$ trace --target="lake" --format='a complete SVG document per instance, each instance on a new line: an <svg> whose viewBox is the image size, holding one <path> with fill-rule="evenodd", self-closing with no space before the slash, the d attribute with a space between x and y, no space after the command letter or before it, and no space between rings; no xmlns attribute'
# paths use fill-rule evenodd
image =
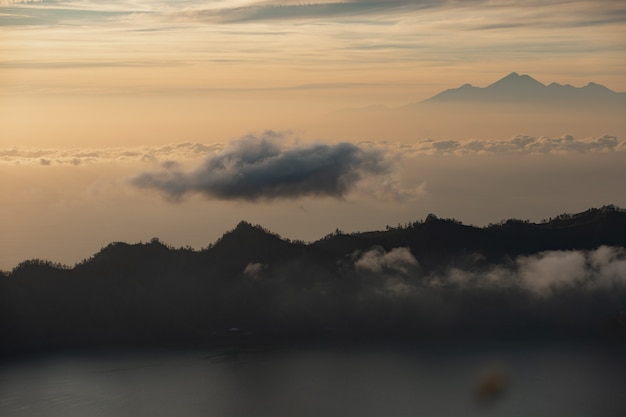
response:
<svg viewBox="0 0 626 417"><path fill-rule="evenodd" d="M330 416L556 416L626 416L626 355L622 346L608 344L556 343L471 343L412 343L405 344L364 346L347 345L248 347L237 347L202 350L170 350L93 352L18 358L6 362L0 366L0 413L3 417L32 416L60 417L139 416L289 417Z"/></svg>

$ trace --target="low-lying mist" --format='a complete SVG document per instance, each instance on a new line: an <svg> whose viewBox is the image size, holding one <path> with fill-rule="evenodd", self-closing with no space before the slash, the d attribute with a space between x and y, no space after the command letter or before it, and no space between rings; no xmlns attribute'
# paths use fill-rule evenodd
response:
<svg viewBox="0 0 626 417"><path fill-rule="evenodd" d="M445 266L425 271L407 247L395 248L388 251L378 247L354 253L352 259L341 262L339 275L322 277L324 273L309 266L303 267L295 263L273 268L268 265L248 264L243 275L250 289L246 294L248 313L260 321L262 316L275 318L262 324L269 329L279 324L296 326L296 331L346 332L373 337L398 335L418 338L422 335L437 335L449 337L478 335L511 337L549 332L556 334L603 332L623 324L626 317L626 252L621 248L603 246L590 251L548 251L514 258L505 263L481 265L481 255L467 254L452 267Z"/></svg>
<svg viewBox="0 0 626 417"><path fill-rule="evenodd" d="M468 227L449 220L430 219L407 228L348 235L337 232L313 244L284 240L266 230L243 222L213 245L201 251L169 248L157 240L138 245L112 244L74 268L64 268L42 261L27 261L0 277L0 327L5 336L2 347L8 351L86 346L121 346L200 345L227 342L293 340L357 340L514 338L531 339L548 337L621 338L626 336L626 250L620 246L601 245L592 249L528 250L530 238L518 230L517 243L501 238L498 245L506 251L459 249L458 242L474 233L483 237L490 230ZM510 222L496 228L516 227L542 231L541 226ZM407 233L408 244L389 244ZM563 221L583 222L584 213ZM606 215L622 215L615 208ZM551 244L549 239L541 239L540 245ZM381 242L372 245L367 239Z"/></svg>

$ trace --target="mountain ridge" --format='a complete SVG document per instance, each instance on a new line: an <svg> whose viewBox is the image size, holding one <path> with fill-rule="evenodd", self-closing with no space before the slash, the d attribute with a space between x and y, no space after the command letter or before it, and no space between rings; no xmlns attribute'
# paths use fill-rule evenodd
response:
<svg viewBox="0 0 626 417"><path fill-rule="evenodd" d="M344 233L339 230L309 244L284 239L260 226L242 222L205 249L173 248L155 239L142 244L112 243L88 259L70 268L39 260L25 261L0 277L0 352L48 351L57 349L148 346L183 346L221 343L293 340L418 338L423 337L540 337L558 335L570 337L626 337L626 277L620 275L626 262L626 211L611 205L574 214L562 214L540 223L511 219L480 228L430 214L423 220L378 231ZM554 276L573 281L550 290ZM554 269L554 265L567 265L564 271ZM526 270L540 276L524 276Z"/></svg>
<svg viewBox="0 0 626 417"><path fill-rule="evenodd" d="M476 87L470 84L465 84L458 88L447 89L419 103L424 104L429 104L455 102L525 102L541 104L562 102L572 104L590 104L589 102L605 104L626 102L626 93L615 92L604 86L591 82L582 87L575 87L568 84L564 85L554 82L547 86L528 75L513 72L485 87Z"/></svg>
<svg viewBox="0 0 626 417"><path fill-rule="evenodd" d="M285 250L288 254L284 258L296 255L306 248L333 248L333 252L338 253L340 247L351 248L356 245L357 249L363 245L390 247L411 243L411 234L428 236L438 234L434 242L455 241L454 249L468 249L471 238L460 239L455 233L466 233L471 237L487 234L497 240L501 234L507 234L513 225L522 225L523 229L543 232L535 243L541 246L529 251L553 250L586 249L603 244L626 246L626 210L613 205L608 205L598 208L592 208L582 212L573 214L564 213L536 224L527 220L508 219L482 227L464 224L454 219L439 217L431 213L422 221L416 221L396 227L387 226L386 230L363 231L347 233L337 230L317 240L307 243L297 240L286 239L264 227L241 220L234 228L225 232L218 240L199 251L188 248L174 248L153 237L149 242L132 244L124 242L111 242L91 257L71 267L39 259L33 259L22 262L11 271L2 271L6 276L26 265L47 265L60 269L71 269L87 264L130 254L152 253L157 256L172 252L203 254L216 253L212 258L218 259L229 256L230 253L247 248L265 259L277 256L277 250ZM603 235L594 239L588 237L587 244L582 240L573 241L571 247L560 246L544 236L546 231L571 231L577 227L582 228L590 223L596 226L606 221L617 221L612 227L602 227ZM425 250L442 250L451 248L433 246L433 236L420 241L418 246ZM584 233L592 235L595 230L588 230ZM478 248L481 242L477 242L473 248Z"/></svg>

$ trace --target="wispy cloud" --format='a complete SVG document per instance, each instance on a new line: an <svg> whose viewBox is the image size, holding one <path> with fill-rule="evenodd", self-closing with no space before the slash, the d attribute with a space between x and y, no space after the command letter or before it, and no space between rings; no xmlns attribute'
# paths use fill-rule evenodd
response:
<svg viewBox="0 0 626 417"><path fill-rule="evenodd" d="M188 194L201 194L210 198L230 200L269 200L279 198L295 198L307 196L320 196L343 197L365 176L381 174L387 172L387 165L382 152L375 150L364 150L353 144L345 143L330 145L322 144L287 147L280 146L282 135L272 132L266 132L258 136L249 135L233 142L222 152L206 159L202 166L193 171L187 172L175 168L143 173L132 179L132 184L139 188L156 189L172 200L178 200Z"/></svg>
<svg viewBox="0 0 626 417"><path fill-rule="evenodd" d="M289 1L256 1L236 2L233 6L228 2L209 7L203 4L182 8L168 8L161 13L168 19L206 22L211 23L242 23L268 21L308 20L360 17L369 15L386 16L394 15L406 18L415 12L422 13L426 10L431 10L435 13L442 12L454 12L447 17L439 15L435 20L442 22L457 23L457 30L507 30L527 27L556 28L618 24L626 21L626 7L618 2L606 1L595 2L585 1L574 3L557 0L537 2L522 2L477 0L467 1L441 0L346 0L309 2ZM467 18L459 18L459 14L463 15Z"/></svg>
<svg viewBox="0 0 626 417"><path fill-rule="evenodd" d="M18 7L21 13L3 22L11 24L54 24L69 18L107 18L106 13L159 16L161 20L233 24L270 21L290 21L343 19L353 17L358 19L371 15L379 17L394 15L403 19L427 11L435 13L435 21L442 23L457 23L457 30L507 30L531 27L549 28L594 26L618 24L626 21L626 6L616 1L582 1L574 3L557 0L520 2L476 0L461 1L448 0L321 0L312 2L290 1L259 1L255 0L202 2L193 0L174 2L168 0L156 1L109 2L105 4L75 0L58 1L42 0L0 0L0 7ZM446 12L448 17L436 14ZM467 18L459 18L460 14Z"/></svg>
<svg viewBox="0 0 626 417"><path fill-rule="evenodd" d="M51 1L33 3L5 1L0 4L0 30L10 34L0 48L0 70L25 70L32 82L9 82L3 90L19 96L28 92L50 95L60 92L87 94L98 92L129 94L144 92L196 94L210 90L246 88L258 91L283 85L316 86L344 85L348 93L363 97L361 89L394 82L406 86L385 91L387 98L375 98L375 102L399 104L408 100L406 94L416 80L427 80L433 68L443 69L431 81L440 85L445 74L463 82L467 73L527 69L532 66L549 73L562 73L561 62L568 62L568 80L585 79L594 71L599 82L615 84L621 81L621 24L626 20L626 7L621 2L597 1L565 2L556 0L520 2L507 1L363 0L300 2L236 0L197 1L145 0L98 2L79 0ZM136 82L128 83L116 71L104 72L97 78L87 73L110 66L137 70ZM79 77L58 76L64 69L81 69L84 75ZM180 66L187 74L172 76L174 66ZM268 72L258 71L260 67L272 69ZM428 95L434 91L422 86ZM203 77L209 72L216 77ZM489 61L489 71L483 67Z"/></svg>
<svg viewBox="0 0 626 417"><path fill-rule="evenodd" d="M48 1L46 0L0 0L0 6L7 5L23 4L36 3L44 3Z"/></svg>
<svg viewBox="0 0 626 417"><path fill-rule="evenodd" d="M78 26L98 22L105 23L110 21L115 18L131 15L133 11L120 7L116 8L104 7L98 7L88 3L83 2L41 1L19 1L13 2L9 1L10 2L0 3L0 27L7 26L9 27L14 26L53 26L70 24Z"/></svg>
<svg viewBox="0 0 626 417"><path fill-rule="evenodd" d="M403 9L420 9L440 6L442 2L434 0L419 0L414 1L400 0L377 1L373 0L349 0L345 1L323 1L310 3L290 2L252 2L244 6L228 8L196 9L180 11L173 11L166 13L168 17L177 19L181 18L193 20L217 23L239 23L255 21L283 20L328 18L348 16L356 16L374 13L381 13Z"/></svg>
<svg viewBox="0 0 626 417"><path fill-rule="evenodd" d="M79 68L83 69L88 68L110 68L123 67L130 68L153 67L158 67L179 66L184 64L178 61L159 60L143 61L132 61L110 60L108 61L101 60L92 62L78 61L10 61L0 62L0 69L62 69Z"/></svg>
<svg viewBox="0 0 626 417"><path fill-rule="evenodd" d="M489 14L489 19L471 19L464 28L471 30L499 30L504 31L520 28L532 28L551 29L613 25L622 23L626 21L626 7L623 3L609 0L593 1L566 2L558 0L551 0L537 2L533 1L521 2L500 1L486 2L478 2L482 9Z"/></svg>

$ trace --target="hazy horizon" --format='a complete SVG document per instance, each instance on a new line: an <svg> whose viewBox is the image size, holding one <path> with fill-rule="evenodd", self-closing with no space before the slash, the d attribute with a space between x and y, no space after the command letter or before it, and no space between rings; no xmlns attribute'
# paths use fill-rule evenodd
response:
<svg viewBox="0 0 626 417"><path fill-rule="evenodd" d="M536 221L565 212L576 212L609 204L626 207L626 122L623 105L581 101L572 106L534 103L479 104L402 108L467 83L484 88L512 72L527 74L545 85L553 82L582 87L593 81L617 92L626 92L626 30L624 5L611 1L558 2L393 0L385 3L367 0L323 1L313 3L242 0L120 1L116 2L0 0L0 203L3 208L0 243L0 270L10 269L25 259L40 258L72 265L113 241L140 242L156 237L174 246L205 247L242 220L260 224L290 239L316 240L338 228L347 231L374 230L425 218L428 212L478 226L512 217Z"/></svg>

